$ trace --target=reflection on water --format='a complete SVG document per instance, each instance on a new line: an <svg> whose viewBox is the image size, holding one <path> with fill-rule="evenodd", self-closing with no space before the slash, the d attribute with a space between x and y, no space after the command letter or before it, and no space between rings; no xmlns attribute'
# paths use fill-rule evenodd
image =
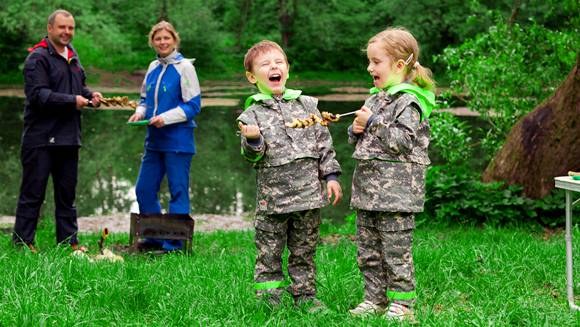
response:
<svg viewBox="0 0 580 327"><path fill-rule="evenodd" d="M129 111L86 110L83 115L83 146L80 153L79 180L77 191L77 207L80 216L125 212L129 213L135 200L134 187L143 151L145 128L126 125ZM199 127L194 131L198 153L193 157L190 177L192 213L240 214L253 211L255 198L255 173L251 165L242 158L235 119L241 113L238 107L205 107L197 120ZM15 211L21 172L19 157L19 143L22 126L23 99L0 97L0 192L0 215L13 215ZM330 126L338 159L343 171L340 181L343 188L344 200L336 207L325 208L322 212L324 218L340 221L351 212L348 206L354 161L351 157L353 147L347 143L346 127L352 122L352 117L348 117ZM343 113L358 109L363 102L332 102L320 101L319 110L337 113ZM53 211L52 185L48 184L44 213L51 215ZM162 203L167 204L168 198L167 187L164 183L161 197Z"/></svg>
<svg viewBox="0 0 580 327"><path fill-rule="evenodd" d="M145 128L126 126L129 111L86 110L83 115L83 146L80 153L79 180L77 191L77 207L80 215L106 214L130 211L135 200L134 187L143 151ZM241 158L235 118L241 113L236 107L205 107L197 120L199 126L195 131L198 153L194 156L191 167L191 196L193 213L240 214L253 211L255 195L255 173L250 164ZM22 127L23 98L0 98L0 183L4 186L0 190L0 215L14 215L20 182L21 170L19 159L19 144ZM350 119L331 126L339 161L343 164L344 173L341 179L346 197L350 192L350 177L354 162L349 158L353 148L347 144L345 131ZM349 211L347 197L339 207L323 210L324 218L341 219ZM322 102L319 109L336 112L345 112L354 109L352 104ZM49 184L43 209L49 216L53 211L53 185ZM161 200L166 204L168 200L167 185L163 182Z"/></svg>

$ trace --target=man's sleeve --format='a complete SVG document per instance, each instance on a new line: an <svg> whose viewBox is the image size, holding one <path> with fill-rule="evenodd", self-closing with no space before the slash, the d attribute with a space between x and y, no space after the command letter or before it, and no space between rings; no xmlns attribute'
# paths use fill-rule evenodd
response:
<svg viewBox="0 0 580 327"><path fill-rule="evenodd" d="M59 110L76 110L76 97L75 95L51 91L49 77L49 66L45 59L40 54L32 53L26 60L24 68L25 94L29 102L34 105L31 108Z"/></svg>

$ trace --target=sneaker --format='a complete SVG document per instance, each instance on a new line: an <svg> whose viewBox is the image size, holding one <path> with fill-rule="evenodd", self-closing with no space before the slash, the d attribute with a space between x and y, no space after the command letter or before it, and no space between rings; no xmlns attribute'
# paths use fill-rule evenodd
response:
<svg viewBox="0 0 580 327"><path fill-rule="evenodd" d="M349 313L354 316L358 316L373 315L382 314L386 311L386 307L379 305L373 303L367 300L365 300L365 301L359 304L356 308L349 310Z"/></svg>
<svg viewBox="0 0 580 327"><path fill-rule="evenodd" d="M414 314L412 309L404 305L398 303L393 302L389 306L385 316L389 320L407 321L414 322Z"/></svg>

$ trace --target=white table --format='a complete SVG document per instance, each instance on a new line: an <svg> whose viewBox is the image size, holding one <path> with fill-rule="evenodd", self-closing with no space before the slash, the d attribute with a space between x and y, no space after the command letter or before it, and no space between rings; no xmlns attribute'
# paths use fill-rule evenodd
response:
<svg viewBox="0 0 580 327"><path fill-rule="evenodd" d="M572 246L572 207L580 201L580 198L573 201L573 192L580 192L580 180L575 180L568 176L562 176L560 177L555 177L555 187L563 189L566 191L566 208L565 206L566 224L565 238L566 244L566 269L567 291L568 302L571 309L574 310L580 310L580 307L576 305L574 300L573 279L573 269Z"/></svg>

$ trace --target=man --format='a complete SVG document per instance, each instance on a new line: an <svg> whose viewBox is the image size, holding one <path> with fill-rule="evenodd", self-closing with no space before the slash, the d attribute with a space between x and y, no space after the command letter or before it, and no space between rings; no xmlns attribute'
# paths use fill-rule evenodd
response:
<svg viewBox="0 0 580 327"><path fill-rule="evenodd" d="M34 240L41 206L44 200L48 177L53 176L56 226L57 243L68 243L74 250L78 249L77 233L78 229L75 196L77 180L79 149L81 145L81 109L91 104L98 107L102 97L101 93L89 91L85 84L85 74L74 49L70 43L74 37L75 22L73 16L65 10L56 10L48 18L47 31L49 35L30 49L24 65L25 94L24 123L21 148L22 182L17 208L13 237L14 244L26 245L35 253Z"/></svg>

